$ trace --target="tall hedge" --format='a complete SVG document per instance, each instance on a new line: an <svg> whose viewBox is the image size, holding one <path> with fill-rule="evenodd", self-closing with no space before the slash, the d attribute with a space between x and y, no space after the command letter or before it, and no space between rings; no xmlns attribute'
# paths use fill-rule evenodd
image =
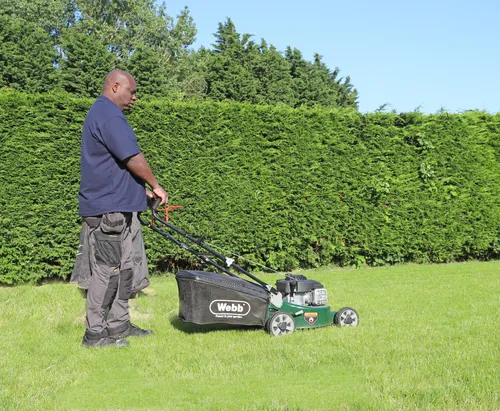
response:
<svg viewBox="0 0 500 411"><path fill-rule="evenodd" d="M333 264L378 265L405 262L437 262L497 258L500 254L500 116L478 112L426 115L419 113L389 114L361 114L351 110L308 109L215 103L173 103L160 100L137 105L128 117L138 136L139 143L159 180L169 192L170 204L185 207L170 214L172 221L188 232L206 237L208 242L278 270ZM8 92L0 94L0 231L0 283L34 282L44 278L57 277L68 278L74 261L80 224L77 209L81 126L92 101L61 94L34 96ZM190 261L186 253L152 232L145 230L147 253L152 267L178 267Z"/></svg>

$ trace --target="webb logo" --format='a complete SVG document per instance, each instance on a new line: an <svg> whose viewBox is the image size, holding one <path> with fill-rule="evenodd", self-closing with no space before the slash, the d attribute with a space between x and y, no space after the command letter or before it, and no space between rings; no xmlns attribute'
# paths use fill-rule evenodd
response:
<svg viewBox="0 0 500 411"><path fill-rule="evenodd" d="M240 316L244 316L249 313L251 308L249 303L244 301L226 300L213 300L210 305L210 312L215 315L228 315L232 316L235 315Z"/></svg>

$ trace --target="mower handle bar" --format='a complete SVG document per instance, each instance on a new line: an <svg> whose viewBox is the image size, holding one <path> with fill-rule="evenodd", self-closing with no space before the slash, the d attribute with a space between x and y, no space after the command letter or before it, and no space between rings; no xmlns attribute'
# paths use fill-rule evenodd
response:
<svg viewBox="0 0 500 411"><path fill-rule="evenodd" d="M159 233L179 246L196 255L197 257L221 270L227 274L236 277L238 277L228 269L230 267L234 267L234 269L246 275L267 289L270 287L272 292L275 289L253 275L242 267L232 261L228 265L228 258L207 246L203 242L203 238L198 239L190 235L167 221L166 221L159 216L157 212L157 208L162 199L158 198L154 200L151 206L153 218L159 221L160 223L176 232L210 253L218 259L226 262L227 268L218 264L211 259L183 243L165 231L146 223L145 225L149 226L154 231ZM141 223L145 224L142 220Z"/></svg>

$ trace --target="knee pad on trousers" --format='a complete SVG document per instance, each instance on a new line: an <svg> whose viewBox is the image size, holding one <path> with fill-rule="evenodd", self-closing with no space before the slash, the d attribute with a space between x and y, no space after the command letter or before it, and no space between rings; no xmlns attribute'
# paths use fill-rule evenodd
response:
<svg viewBox="0 0 500 411"><path fill-rule="evenodd" d="M133 282L133 271L132 269L128 269L126 270L122 270L120 273L120 281L118 293L119 298L123 300L128 300L130 297L132 292Z"/></svg>
<svg viewBox="0 0 500 411"><path fill-rule="evenodd" d="M113 302L116 295L117 290L119 281L119 275L114 275L109 278L108 286L105 293L101 307L106 308L110 306Z"/></svg>

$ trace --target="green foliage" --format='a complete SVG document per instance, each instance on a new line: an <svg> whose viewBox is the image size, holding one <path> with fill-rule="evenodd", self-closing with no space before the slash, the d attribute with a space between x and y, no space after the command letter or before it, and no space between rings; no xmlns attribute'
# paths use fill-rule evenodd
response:
<svg viewBox="0 0 500 411"><path fill-rule="evenodd" d="M332 73L316 53L313 63L304 60L299 50L288 47L284 56L262 39L260 46L251 40L251 35L238 33L233 22L228 18L225 23L220 23L215 38L214 50L207 53L207 66L205 75L207 83L207 98L218 101L229 100L262 104L283 104L295 107L301 106L348 107L357 108L357 92L350 83L350 79L337 79L339 71L337 67Z"/></svg>
<svg viewBox="0 0 500 411"><path fill-rule="evenodd" d="M0 113L0 134L1 138L0 159L0 205L1 209L0 264L0 282L5 283L35 281L40 278L67 276L74 258L75 237L78 233L79 219L75 209L79 180L79 137L84 116L90 105L88 101L73 99L64 95L31 96L15 93L1 94Z"/></svg>
<svg viewBox="0 0 500 411"><path fill-rule="evenodd" d="M75 23L77 7L76 2L72 0L0 0L0 15L20 19L25 23L29 23L41 28L43 31L51 36L54 45L57 45L62 29Z"/></svg>
<svg viewBox="0 0 500 411"><path fill-rule="evenodd" d="M35 93L43 92L55 88L57 82L55 69L53 65L57 55L52 42L51 36L40 27L16 17L0 14L0 87L8 87Z"/></svg>
<svg viewBox="0 0 500 411"><path fill-rule="evenodd" d="M328 107L350 107L357 108L357 92L350 82L350 77L337 79L339 72L337 67L332 73L322 60L320 54L315 54L313 63L304 60L301 52L295 48L287 47L285 53L285 57L290 66L290 71L292 78L292 88L296 97L295 107L303 105L310 106L318 105Z"/></svg>
<svg viewBox="0 0 500 411"><path fill-rule="evenodd" d="M64 51L64 57L61 62L61 70L60 74L62 87L64 90L77 95L88 97L97 97L101 92L103 88L103 80L110 71L114 68L113 61L113 54L109 52L106 44L101 41L98 34L99 30L87 26L85 22L79 22L75 26L68 30L64 30L61 43Z"/></svg>
<svg viewBox="0 0 500 411"><path fill-rule="evenodd" d="M259 103L273 105L282 103L290 106L294 106L296 102L295 95L292 86L292 79L288 62L283 57L274 46L268 47L263 39L260 46L260 57L254 62L254 69L255 75L258 81L257 92Z"/></svg>
<svg viewBox="0 0 500 411"><path fill-rule="evenodd" d="M229 18L225 24L219 23L219 27L215 36L217 41L214 45L214 49L210 54L206 76L208 87L207 96L216 101L230 100L242 102L249 102L256 103L258 82L253 75L250 65L251 60L255 57L255 44L249 41L250 35L245 35L241 36L237 33L234 25Z"/></svg>
<svg viewBox="0 0 500 411"><path fill-rule="evenodd" d="M175 19L166 14L165 6L150 0L109 1L77 0L52 0L43 2L39 0L0 0L0 87L8 87L34 93L61 88L80 97L95 97L101 90L105 75L114 68L123 68L135 74L144 86L143 95L156 96L177 95L184 92L186 96L203 93L204 87L193 87L199 77L198 64L189 65L190 46L194 43L196 28L187 8L181 11Z"/></svg>
<svg viewBox="0 0 500 411"><path fill-rule="evenodd" d="M171 213L172 221L187 232L205 236L211 244L230 250L252 261L280 270L328 265L380 265L404 262L438 262L498 258L500 254L500 169L498 141L500 117L476 112L453 115L445 113L427 116L420 113L389 114L381 113L363 115L353 110L338 109L273 107L231 103L172 103L161 99L137 104L128 117L138 136L139 142L156 176L170 194L170 204L184 206L182 210ZM33 96L8 92L0 94L0 204L2 211L0 223L0 283L34 281L48 277L68 277L72 269L78 238L77 196L79 180L79 153L81 125L92 100L72 98L65 94ZM159 267L175 267L193 260L192 256L149 230L145 230L150 264Z"/></svg>
<svg viewBox="0 0 500 411"><path fill-rule="evenodd" d="M190 48L195 41L196 27L187 7L181 10L175 18L167 14L165 5L151 0L106 1L84 0L0 0L0 87L12 88L34 93L61 89L81 97L95 97L101 90L104 77L111 70L117 68L129 71L136 79L140 97L153 98L167 98L173 101L227 100L260 104L298 106L357 107L357 93L349 79L338 79L339 69L331 71L316 54L313 63L304 60L299 50L288 49L284 55L263 39L259 45L251 40L251 35L238 33L234 24L229 18L218 26L213 50L200 49L196 51Z"/></svg>

